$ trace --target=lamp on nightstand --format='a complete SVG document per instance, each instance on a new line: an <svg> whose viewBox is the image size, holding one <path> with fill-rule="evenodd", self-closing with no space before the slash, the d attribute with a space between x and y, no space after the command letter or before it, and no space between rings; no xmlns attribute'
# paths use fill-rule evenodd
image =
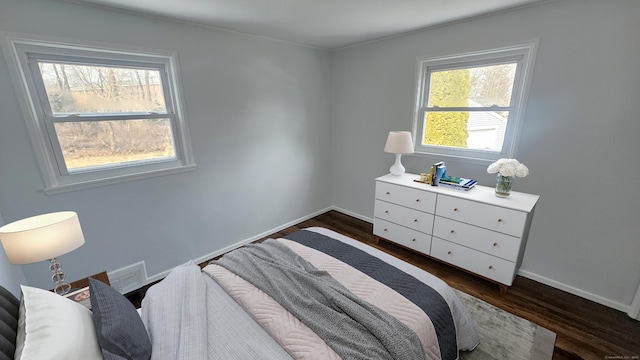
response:
<svg viewBox="0 0 640 360"><path fill-rule="evenodd" d="M392 153L396 155L395 163L390 168L391 175L399 176L406 172L401 162L401 155L415 152L414 151L411 133L407 131L391 131L388 136L384 151L388 153Z"/></svg>
<svg viewBox="0 0 640 360"><path fill-rule="evenodd" d="M65 280L65 276L60 265L55 258L67 253L81 246L85 242L82 230L76 212L66 211L40 215L20 220L0 227L0 238L9 262L13 264L27 264L47 260L51 262L49 268L53 274L52 281L56 283L55 292L62 295L68 292L71 287Z"/></svg>

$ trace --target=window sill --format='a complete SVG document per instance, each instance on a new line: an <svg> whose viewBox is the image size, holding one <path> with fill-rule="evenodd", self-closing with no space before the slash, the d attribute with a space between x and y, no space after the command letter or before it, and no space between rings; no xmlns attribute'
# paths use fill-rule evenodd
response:
<svg viewBox="0 0 640 360"><path fill-rule="evenodd" d="M487 166L495 161L499 158L503 158L508 156L501 154L495 159L483 157L477 157L472 154L466 155L461 155L445 154L441 153L416 150L415 152L410 154L405 154L409 156L414 156L422 158L434 158L440 161L454 161L477 165Z"/></svg>
<svg viewBox="0 0 640 360"><path fill-rule="evenodd" d="M120 183L124 182L150 178L155 177L186 172L193 171L197 168L197 164L190 164L184 166L167 169L155 170L146 172L112 177L65 184L55 185L43 190L44 194L49 195L70 192Z"/></svg>

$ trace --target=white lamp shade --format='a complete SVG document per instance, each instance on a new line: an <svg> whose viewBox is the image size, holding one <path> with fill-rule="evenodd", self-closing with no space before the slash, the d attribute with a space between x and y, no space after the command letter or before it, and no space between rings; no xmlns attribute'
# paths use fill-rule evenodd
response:
<svg viewBox="0 0 640 360"><path fill-rule="evenodd" d="M384 151L388 153L400 154L404 154L413 153L414 151L413 143L411 133L407 131L391 131L388 136Z"/></svg>
<svg viewBox="0 0 640 360"><path fill-rule="evenodd" d="M51 259L69 252L81 246L85 241L77 214L71 211L65 211L40 215L20 220L0 227L0 238L9 262L13 264L27 264Z"/></svg>

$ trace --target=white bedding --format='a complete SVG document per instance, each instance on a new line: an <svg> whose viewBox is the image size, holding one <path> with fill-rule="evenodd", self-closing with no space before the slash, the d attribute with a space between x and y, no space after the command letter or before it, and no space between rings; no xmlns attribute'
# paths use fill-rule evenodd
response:
<svg viewBox="0 0 640 360"><path fill-rule="evenodd" d="M153 348L152 359L292 359L288 352L266 331L230 296L195 264L189 263L176 268L162 281L149 289L142 304L142 317L150 335ZM308 228L308 230L331 237L364 251L400 269L432 287L446 300L451 310L456 328L458 348L463 351L473 349L479 341L479 337L468 314L451 289L440 279L414 266L367 245L324 228ZM295 358L305 358L298 353ZM432 336L426 333L426 337Z"/></svg>

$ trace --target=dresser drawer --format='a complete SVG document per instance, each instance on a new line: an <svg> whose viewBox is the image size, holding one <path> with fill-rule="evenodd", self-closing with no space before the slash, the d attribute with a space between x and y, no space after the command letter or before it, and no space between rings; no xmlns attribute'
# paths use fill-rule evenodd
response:
<svg viewBox="0 0 640 360"><path fill-rule="evenodd" d="M375 205L374 216L377 218L401 225L415 230L429 234L432 232L434 215L394 204L379 200L375 200Z"/></svg>
<svg viewBox="0 0 640 360"><path fill-rule="evenodd" d="M407 207L433 214L435 212L436 194L426 191L406 187L379 181L377 181L375 194L377 199L401 205Z"/></svg>
<svg viewBox="0 0 640 360"><path fill-rule="evenodd" d="M373 233L378 236L425 254L429 254L431 245L431 236L427 234L410 229L387 221L376 218L374 221L374 226Z"/></svg>
<svg viewBox="0 0 640 360"><path fill-rule="evenodd" d="M443 217L463 222L518 237L521 237L525 228L527 213L491 205L439 194L436 210L436 214Z"/></svg>
<svg viewBox="0 0 640 360"><path fill-rule="evenodd" d="M513 236L488 230L486 229L436 216L434 222L433 235L442 239L493 255L509 261L516 262L519 251L521 239Z"/></svg>
<svg viewBox="0 0 640 360"><path fill-rule="evenodd" d="M504 260L478 251L437 238L433 238L432 242L430 255L446 262L506 285L511 286L515 275L515 263Z"/></svg>

